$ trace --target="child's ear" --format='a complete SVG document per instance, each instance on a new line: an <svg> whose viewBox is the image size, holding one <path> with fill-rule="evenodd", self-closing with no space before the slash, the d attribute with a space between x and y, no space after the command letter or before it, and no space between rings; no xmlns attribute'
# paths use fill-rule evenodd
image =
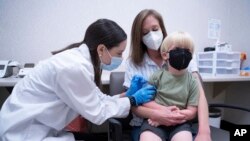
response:
<svg viewBox="0 0 250 141"><path fill-rule="evenodd" d="M165 61L169 59L169 53L165 52L162 52L161 55L163 59L164 61L165 59Z"/></svg>

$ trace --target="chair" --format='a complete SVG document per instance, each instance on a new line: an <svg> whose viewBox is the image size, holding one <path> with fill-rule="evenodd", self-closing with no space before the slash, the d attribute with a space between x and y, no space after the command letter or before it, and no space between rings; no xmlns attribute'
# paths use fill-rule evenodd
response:
<svg viewBox="0 0 250 141"><path fill-rule="evenodd" d="M132 137L130 137L131 125L130 127L129 123L132 118L132 114L131 113L125 118L121 118L117 119L113 118L109 119L109 134L108 136L109 140L117 141L121 141L125 139L128 140ZM111 72L110 77L110 83L109 88L111 97L112 96L118 94L119 94L125 91L125 89L123 86L125 72Z"/></svg>
<svg viewBox="0 0 250 141"><path fill-rule="evenodd" d="M108 135L109 140L116 141L120 141L131 140L131 139L127 137L130 137L130 134L129 129L130 131L131 127L129 127L129 121L131 118L130 116L124 119L113 119L115 118L109 119L109 131ZM110 94L113 95L118 94L124 92L123 81L124 83L124 72L111 72L110 77ZM228 141L230 140L230 136L229 131L214 127L210 126L211 133L211 137L213 141ZM250 112L250 109L240 107L235 105L217 104L209 104L209 108L214 107L218 107L229 108L246 111L246 112ZM196 132L197 130L198 124L196 123L193 124L193 128ZM201 81L202 83L202 79L199 74L199 78ZM126 135L124 134L129 134L129 135L124 136Z"/></svg>

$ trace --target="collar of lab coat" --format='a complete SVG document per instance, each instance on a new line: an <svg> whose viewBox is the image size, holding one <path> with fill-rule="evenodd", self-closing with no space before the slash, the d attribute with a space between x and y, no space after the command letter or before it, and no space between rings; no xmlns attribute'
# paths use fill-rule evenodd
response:
<svg viewBox="0 0 250 141"><path fill-rule="evenodd" d="M81 54L83 57L84 58L86 59L85 64L86 65L91 68L91 70L94 74L94 67L92 63L90 54L88 46L86 44L82 44L79 48L75 48L78 49Z"/></svg>
<svg viewBox="0 0 250 141"><path fill-rule="evenodd" d="M84 57L85 58L89 60L90 62L91 60L89 49L87 45L85 44L83 44L78 48L81 53Z"/></svg>

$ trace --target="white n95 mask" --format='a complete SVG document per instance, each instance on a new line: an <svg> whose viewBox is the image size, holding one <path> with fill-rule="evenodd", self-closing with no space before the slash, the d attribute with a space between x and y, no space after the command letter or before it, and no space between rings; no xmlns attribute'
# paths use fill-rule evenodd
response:
<svg viewBox="0 0 250 141"><path fill-rule="evenodd" d="M163 34L161 30L156 30L158 31L150 31L148 34L144 35L142 39L144 44L148 47L147 48L155 50L158 50L162 42L163 38Z"/></svg>

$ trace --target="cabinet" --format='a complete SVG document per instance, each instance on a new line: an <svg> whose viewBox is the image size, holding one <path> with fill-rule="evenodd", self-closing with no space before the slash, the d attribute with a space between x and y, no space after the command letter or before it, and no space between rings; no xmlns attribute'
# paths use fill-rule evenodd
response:
<svg viewBox="0 0 250 141"><path fill-rule="evenodd" d="M220 75L239 75L240 71L240 52L218 52L215 51L211 52L199 52L198 55L198 68L201 75L209 75L213 76Z"/></svg>

